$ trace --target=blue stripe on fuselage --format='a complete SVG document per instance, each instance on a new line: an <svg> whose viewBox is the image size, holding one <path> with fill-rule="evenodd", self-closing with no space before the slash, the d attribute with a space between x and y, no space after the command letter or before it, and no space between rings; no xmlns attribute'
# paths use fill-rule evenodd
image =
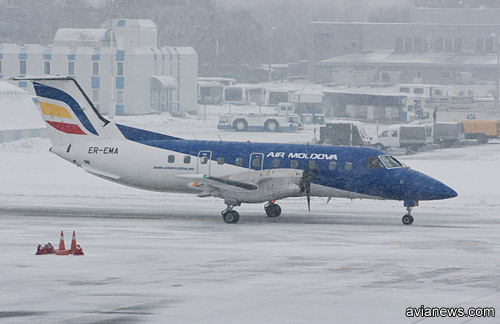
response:
<svg viewBox="0 0 500 324"><path fill-rule="evenodd" d="M250 168L250 157L252 153L260 153L264 155L263 169L273 169L273 159L281 160L279 168L290 168L292 159L298 161L298 169L305 170L307 159L290 157L290 154L306 152L306 145L300 144L288 144L241 142L233 142L189 140L178 139L165 135L148 132L128 128L125 133L127 138L142 144L198 157L200 151L208 151L212 152L211 159L215 164L219 157L224 157L224 164L236 165L236 158L243 158L243 164L238 166L248 169ZM386 154L378 150L371 148L336 146L328 146L308 145L308 155L321 154L324 159L309 159L315 161L319 170L317 172L318 178L313 183L325 186L370 195L381 196L379 182L388 176L388 172L393 173L397 170L378 169L374 170L366 170L366 158ZM352 162L352 170L345 170L345 162ZM336 170L329 170L330 162L336 162ZM275 155L280 152L284 154L279 157L273 157L269 156L271 152ZM384 197L395 196L386 191ZM153 139L146 133L155 134ZM124 130L122 125L119 130Z"/></svg>

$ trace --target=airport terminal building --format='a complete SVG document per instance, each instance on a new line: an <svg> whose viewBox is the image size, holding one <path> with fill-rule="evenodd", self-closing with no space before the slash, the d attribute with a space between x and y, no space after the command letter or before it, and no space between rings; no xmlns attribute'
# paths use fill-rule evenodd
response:
<svg viewBox="0 0 500 324"><path fill-rule="evenodd" d="M447 1L416 1L414 6L410 11L409 21L404 23L374 22L309 22L308 67L309 80L318 82L348 85L374 84L393 85L399 83L494 85L498 80L499 66L498 62L500 38L500 8L492 2L481 6L472 0L451 0ZM446 5L456 3L456 8Z"/></svg>
<svg viewBox="0 0 500 324"><path fill-rule="evenodd" d="M157 47L157 27L151 20L141 19L114 19L111 27L103 25L100 29L59 29L52 45L47 46L27 44L23 46L8 44L0 44L0 78L19 77L30 75L66 75L75 77L96 107L103 113L107 115L112 100L117 115L140 114L165 111L172 112L197 112L197 93L198 55L192 47ZM26 88L26 82L19 82L20 88Z"/></svg>

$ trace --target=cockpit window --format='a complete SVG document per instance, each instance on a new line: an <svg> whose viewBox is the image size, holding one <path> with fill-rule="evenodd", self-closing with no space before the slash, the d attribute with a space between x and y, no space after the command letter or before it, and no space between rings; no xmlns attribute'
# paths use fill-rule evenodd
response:
<svg viewBox="0 0 500 324"><path fill-rule="evenodd" d="M388 155L383 155L385 156L379 156L379 158L385 166L387 169L394 168L403 167L403 165L397 160L393 157Z"/></svg>
<svg viewBox="0 0 500 324"><path fill-rule="evenodd" d="M368 157L366 161L366 169L371 170L375 169L379 169L384 168L378 157Z"/></svg>

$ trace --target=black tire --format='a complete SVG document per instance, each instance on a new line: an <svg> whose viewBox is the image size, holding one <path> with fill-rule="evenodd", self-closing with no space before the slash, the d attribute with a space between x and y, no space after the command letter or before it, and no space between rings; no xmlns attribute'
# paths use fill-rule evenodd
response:
<svg viewBox="0 0 500 324"><path fill-rule="evenodd" d="M265 210L268 217L276 217L280 216L281 212L281 207L277 204L273 204L275 203L271 204L270 204L265 207Z"/></svg>
<svg viewBox="0 0 500 324"><path fill-rule="evenodd" d="M265 130L272 132L278 132L279 130L279 123L275 120L267 120L265 124Z"/></svg>
<svg viewBox="0 0 500 324"><path fill-rule="evenodd" d="M238 222L239 220L239 213L234 210L229 210L231 211L223 211L222 215L223 217L224 222L228 224L234 224Z"/></svg>
<svg viewBox="0 0 500 324"><path fill-rule="evenodd" d="M414 220L413 216L407 214L403 216L402 219L403 224L407 225L411 225L412 224Z"/></svg>
<svg viewBox="0 0 500 324"><path fill-rule="evenodd" d="M378 143L374 145L375 148L379 150L384 150L385 148L383 144L379 143Z"/></svg>
<svg viewBox="0 0 500 324"><path fill-rule="evenodd" d="M233 123L233 128L238 131L244 131L248 130L248 124L246 120L239 118L241 119L236 119Z"/></svg>

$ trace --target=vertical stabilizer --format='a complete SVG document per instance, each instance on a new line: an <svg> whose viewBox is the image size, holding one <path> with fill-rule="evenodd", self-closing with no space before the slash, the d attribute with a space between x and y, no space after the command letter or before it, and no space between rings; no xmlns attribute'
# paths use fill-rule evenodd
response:
<svg viewBox="0 0 500 324"><path fill-rule="evenodd" d="M99 113L75 79L67 77L51 77L49 78L23 78L23 80L32 82L34 91L37 96L42 116L45 121L48 125L49 133L54 145L58 145L85 142L99 138L114 139L121 139L123 136L114 123L107 120Z"/></svg>

